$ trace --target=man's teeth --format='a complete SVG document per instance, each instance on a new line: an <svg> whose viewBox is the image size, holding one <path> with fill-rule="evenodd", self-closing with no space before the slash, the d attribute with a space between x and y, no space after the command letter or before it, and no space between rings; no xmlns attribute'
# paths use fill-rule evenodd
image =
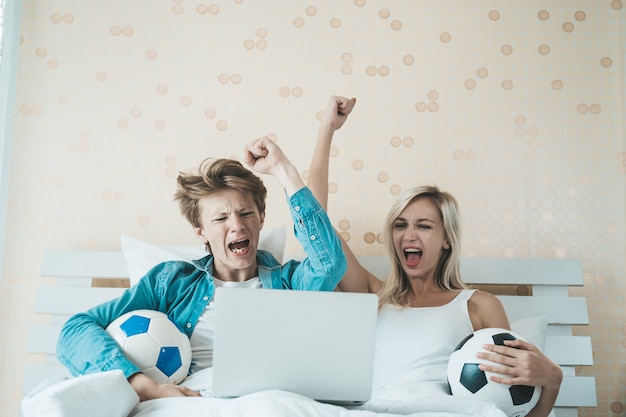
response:
<svg viewBox="0 0 626 417"><path fill-rule="evenodd" d="M229 248L233 253L238 254L242 253L246 251L249 245L249 240L245 239L240 241L239 241L229 244Z"/></svg>

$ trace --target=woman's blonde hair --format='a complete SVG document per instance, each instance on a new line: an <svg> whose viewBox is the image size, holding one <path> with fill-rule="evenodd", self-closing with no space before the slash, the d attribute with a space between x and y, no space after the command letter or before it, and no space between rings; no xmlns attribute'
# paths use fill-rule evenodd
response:
<svg viewBox="0 0 626 417"><path fill-rule="evenodd" d="M419 199L428 199L434 204L438 211L445 234L444 238L449 244L449 249L442 249L440 260L435 272L435 281L440 288L446 290L455 290L467 288L461 278L459 265L461 241L460 214L457 201L451 194L440 190L437 186L419 186L407 190L398 196L387 214L384 226L383 237L387 250L392 259L392 265L389 277L385 281L379 293L379 307L389 304L404 306L408 304L408 293L410 289L410 284L407 276L400 263L399 254L396 253L392 235L394 223L408 205Z"/></svg>

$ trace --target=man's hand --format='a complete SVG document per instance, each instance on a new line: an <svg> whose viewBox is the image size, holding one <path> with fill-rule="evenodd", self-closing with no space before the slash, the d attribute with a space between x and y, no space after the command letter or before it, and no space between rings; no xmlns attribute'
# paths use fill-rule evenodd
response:
<svg viewBox="0 0 626 417"><path fill-rule="evenodd" d="M277 144L268 137L266 136L261 138L253 140L246 145L244 152L244 162L253 170L260 173L274 175L274 171L282 164L291 164Z"/></svg>
<svg viewBox="0 0 626 417"><path fill-rule="evenodd" d="M140 401L144 401L158 398L171 397L193 396L197 397L201 396L199 392L195 391L183 386L170 384L159 384L144 374L142 373L136 373L127 379L140 398Z"/></svg>
<svg viewBox="0 0 626 417"><path fill-rule="evenodd" d="M250 168L259 173L271 175L277 179L289 197L305 186L303 181L298 171L291 161L286 157L281 149L276 143L266 136L252 141L247 144L244 151L244 161Z"/></svg>

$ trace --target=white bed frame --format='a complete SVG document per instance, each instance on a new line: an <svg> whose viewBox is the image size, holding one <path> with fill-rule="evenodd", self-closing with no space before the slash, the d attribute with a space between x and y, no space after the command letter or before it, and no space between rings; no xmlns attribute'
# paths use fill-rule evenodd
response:
<svg viewBox="0 0 626 417"><path fill-rule="evenodd" d="M510 295L499 295L511 321L532 317L547 315L549 320L544 352L563 368L564 378L554 411L557 417L570 417L577 416L580 407L593 407L597 406L595 377L576 375L576 367L592 365L593 361L591 341L589 336L573 336L572 326L589 324L586 298L569 295L569 287L583 285L582 267L578 260L526 259L472 259L462 259L462 276L467 283L478 285L501 285L524 286L529 289L530 296ZM41 286L36 293L35 314L42 316L30 328L27 351L29 355L23 379L22 389L25 394L38 384L52 377L69 374L55 359L56 343L60 328L71 314L85 310L95 305L118 296L125 288L119 288L120 282L128 277L128 266L121 252L75 251L47 251L44 257L42 268L42 276L50 278L45 286ZM389 260L385 257L360 257L360 261L375 274L384 279L389 268ZM94 279L109 281L118 288L97 287L91 286Z"/></svg>

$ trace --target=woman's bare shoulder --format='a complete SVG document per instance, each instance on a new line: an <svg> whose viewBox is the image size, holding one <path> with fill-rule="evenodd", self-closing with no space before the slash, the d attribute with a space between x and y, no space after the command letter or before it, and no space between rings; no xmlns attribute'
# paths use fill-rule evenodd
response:
<svg viewBox="0 0 626 417"><path fill-rule="evenodd" d="M492 304L500 304L501 306L501 301L494 295L488 291L476 290L472 295L470 299L470 303L475 303L479 306L484 306L486 307Z"/></svg>
<svg viewBox="0 0 626 417"><path fill-rule="evenodd" d="M477 290L472 296L468 303L468 308L471 320L476 330L480 328L492 327L509 328L509 321L501 301L496 296L489 292Z"/></svg>

